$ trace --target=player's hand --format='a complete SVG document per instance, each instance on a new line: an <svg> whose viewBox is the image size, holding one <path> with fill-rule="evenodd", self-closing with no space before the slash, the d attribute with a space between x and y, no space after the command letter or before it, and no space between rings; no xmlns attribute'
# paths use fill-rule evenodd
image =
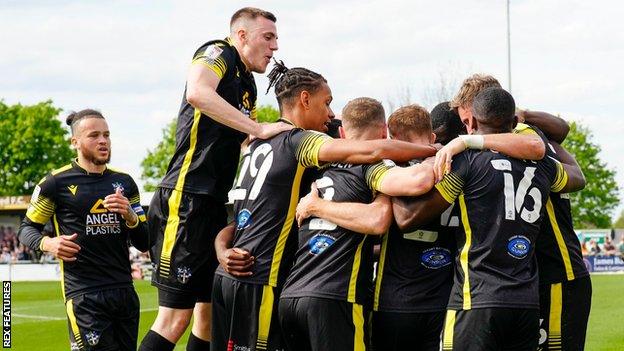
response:
<svg viewBox="0 0 624 351"><path fill-rule="evenodd" d="M217 254L218 261L225 271L233 276L242 277L250 276L253 274L251 269L256 259L246 250L238 248L230 248Z"/></svg>
<svg viewBox="0 0 624 351"><path fill-rule="evenodd" d="M119 213L126 222L131 226L137 223L138 217L134 211L130 206L129 200L124 196L120 187L117 187L115 193L106 196L103 202L103 206L108 210L112 212Z"/></svg>
<svg viewBox="0 0 624 351"><path fill-rule="evenodd" d="M451 168L452 157L466 149L466 144L461 138L457 137L450 142L441 149L437 153L435 157L434 168L435 181L438 182L443 178L446 173L450 172Z"/></svg>
<svg viewBox="0 0 624 351"><path fill-rule="evenodd" d="M299 227L301 226L303 221L304 220L312 215L312 208L320 198L318 195L318 191L317 186L314 181L311 185L311 191L307 195L300 199L296 209L296 219Z"/></svg>
<svg viewBox="0 0 624 351"><path fill-rule="evenodd" d="M291 125L283 122L278 122L274 123L260 123L259 131L255 137L262 139L267 139L272 137L284 131L292 130L295 127Z"/></svg>
<svg viewBox="0 0 624 351"><path fill-rule="evenodd" d="M63 261L68 262L76 261L76 254L80 251L81 247L73 241L78 237L77 233L70 235L62 235L52 238L48 237L44 237L42 247L43 251L51 253L57 258Z"/></svg>

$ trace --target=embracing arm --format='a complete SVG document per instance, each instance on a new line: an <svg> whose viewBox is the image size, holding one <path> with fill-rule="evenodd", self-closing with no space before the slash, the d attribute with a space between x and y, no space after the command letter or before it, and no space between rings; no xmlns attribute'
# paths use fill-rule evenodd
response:
<svg viewBox="0 0 624 351"><path fill-rule="evenodd" d="M292 129L292 126L285 123L258 123L245 115L231 105L218 94L216 90L221 78L211 69L202 64L192 64L187 78L187 85L186 98L189 104L216 121L229 127L262 139L268 138L282 131Z"/></svg>
<svg viewBox="0 0 624 351"><path fill-rule="evenodd" d="M390 198L382 194L378 194L372 203L367 204L361 203L334 202L325 200L318 196L318 191L314 182L310 193L301 199L297 207L296 215L299 226L307 217L318 217L332 222L341 227L363 234L382 235L386 233L392 221L392 208Z"/></svg>
<svg viewBox="0 0 624 351"><path fill-rule="evenodd" d="M431 145L421 145L395 140L370 140L364 141L344 139L333 139L324 143L320 148L318 154L318 160L326 162L341 162L355 164L360 164L373 163L385 159L389 159L400 162L405 162L413 159L424 158L435 155L437 149Z"/></svg>
<svg viewBox="0 0 624 351"><path fill-rule="evenodd" d="M396 197L392 199L392 203L394 218L399 228L403 231L409 231L417 229L421 226L430 222L435 219L445 211L451 205L440 194L436 188L423 195L418 197Z"/></svg>
<svg viewBox="0 0 624 351"><path fill-rule="evenodd" d="M584 189L586 182L584 175L580 167L573 156L566 150L558 144L554 142L550 143L558 157L568 177L567 182L563 189L560 191L565 193L570 192L575 192Z"/></svg>
<svg viewBox="0 0 624 351"><path fill-rule="evenodd" d="M232 248L232 244L234 237L236 222L231 222L217 234L214 244L218 261L225 271L233 276L240 276L238 277L250 276L253 274L251 269L254 263L255 258L246 250L238 248Z"/></svg>
<svg viewBox="0 0 624 351"><path fill-rule="evenodd" d="M522 110L518 110L517 114L519 121L525 123L536 126L546 135L548 139L562 144L570 130L569 124L564 119L545 112Z"/></svg>
<svg viewBox="0 0 624 351"><path fill-rule="evenodd" d="M491 134L483 135L462 135L456 138L443 147L436 155L434 167L436 180L440 180L444 174L444 170L451 170L451 162L453 157L466 149L491 149L515 158L531 160L542 160L545 154L545 145L543 140L535 132L522 134L512 133Z"/></svg>
<svg viewBox="0 0 624 351"><path fill-rule="evenodd" d="M426 161L418 164L407 167L394 167L388 170L382 179L378 190L383 193L392 196L417 196L425 193L431 189L434 185L433 158L431 158Z"/></svg>

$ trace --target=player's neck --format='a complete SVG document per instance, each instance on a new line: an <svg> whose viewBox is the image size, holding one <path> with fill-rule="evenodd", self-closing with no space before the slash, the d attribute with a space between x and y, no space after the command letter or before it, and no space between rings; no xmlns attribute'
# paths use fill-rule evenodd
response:
<svg viewBox="0 0 624 351"><path fill-rule="evenodd" d="M85 170L90 173L102 173L106 170L106 166L105 164L101 165L97 165L92 162L79 155L76 162L77 162L79 166Z"/></svg>

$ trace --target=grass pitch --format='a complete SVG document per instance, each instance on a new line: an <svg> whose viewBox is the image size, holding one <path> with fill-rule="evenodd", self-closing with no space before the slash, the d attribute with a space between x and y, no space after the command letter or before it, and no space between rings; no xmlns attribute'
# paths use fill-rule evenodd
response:
<svg viewBox="0 0 624 351"><path fill-rule="evenodd" d="M13 282L12 287L12 350L35 350L48 351L69 350L67 323L59 282ZM586 351L609 351L624 350L624 299L621 294L624 289L624 275L592 275L593 293L592 305L587 336ZM139 330L139 341L145 335L156 316L157 308L157 290L144 281L139 281L134 283L141 301L141 316ZM175 350L185 350L188 331L181 339Z"/></svg>

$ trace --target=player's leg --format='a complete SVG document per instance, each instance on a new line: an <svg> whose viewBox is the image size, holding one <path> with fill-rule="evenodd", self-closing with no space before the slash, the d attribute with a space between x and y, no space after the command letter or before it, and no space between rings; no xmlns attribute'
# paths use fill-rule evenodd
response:
<svg viewBox="0 0 624 351"><path fill-rule="evenodd" d="M538 349L539 321L539 309L519 309L505 308L498 311L495 317L496 326L500 327L504 327L506 331L502 332L502 349L512 351L532 351Z"/></svg>
<svg viewBox="0 0 624 351"><path fill-rule="evenodd" d="M201 235L202 239L198 240L194 240L193 246L197 245L201 250L201 255L204 259L201 264L201 267L196 270L195 274L201 283L201 285L193 287L197 295L197 299L193 314L193 323L192 330L187 343L187 351L210 350L212 315L212 310L211 303L214 277L214 273L218 265L216 254L214 247L214 240L219 231L227 224L227 212L224 205L217 202L207 196L201 196L202 203L187 220L193 227L192 231L196 232L195 236Z"/></svg>
<svg viewBox="0 0 624 351"><path fill-rule="evenodd" d="M440 336L443 328L445 316L445 312L441 311L442 312L432 312L415 314L421 318L413 320L413 326L410 334L421 338L415 340L413 336L409 341L412 345L421 345L419 350L426 351L435 351L439 350L440 340ZM419 326L424 326L419 330L415 330Z"/></svg>
<svg viewBox="0 0 624 351"><path fill-rule="evenodd" d="M311 350L316 351L330 350L335 351L342 351L365 350L369 349L368 342L369 340L367 327L368 313L365 313L362 305L337 300L320 298L308 297L306 305L299 306L300 313L304 313L307 318L308 332L307 338L311 346Z"/></svg>
<svg viewBox="0 0 624 351"><path fill-rule="evenodd" d="M302 313L298 309L300 303L306 304L307 298L281 298L279 302L278 311L279 311L278 316L282 332L283 338L288 350L292 350L311 351L310 344L308 338L308 332L309 328L307 324L307 309Z"/></svg>
<svg viewBox="0 0 624 351"><path fill-rule="evenodd" d="M100 292L95 292L80 295L66 301L66 309L70 334L70 346L72 351L91 350L118 350L119 346L114 332L113 321L106 303L107 298Z"/></svg>
<svg viewBox="0 0 624 351"><path fill-rule="evenodd" d="M590 277L588 276L569 281L563 284L563 299L561 328L562 340L562 350L584 350L587 326L591 305L592 288Z"/></svg>
<svg viewBox="0 0 624 351"><path fill-rule="evenodd" d="M503 349L498 343L497 330L498 327L493 318L493 308L485 308L483 309L459 310L460 311L450 310L447 311L445 318L441 341L442 345L441 350L484 351L494 351Z"/></svg>
<svg viewBox="0 0 624 351"><path fill-rule="evenodd" d="M116 289L112 290L107 299L107 303L110 309L115 312L113 327L118 346L117 350L124 351L132 351L136 350L138 331L140 312L140 302L134 288L125 288L123 289Z"/></svg>
<svg viewBox="0 0 624 351"><path fill-rule="evenodd" d="M158 292L159 306L157 316L152 326L142 341L139 350L145 351L158 350L173 350L177 342L183 334L188 326L192 315L195 302L195 296L189 293L172 292L159 288Z"/></svg>
<svg viewBox="0 0 624 351"><path fill-rule="evenodd" d="M212 316L211 309L212 307L210 302L197 302L193 311L193 321L192 330L187 343L186 351L210 351L210 341L212 340L211 333L211 326Z"/></svg>
<svg viewBox="0 0 624 351"><path fill-rule="evenodd" d="M389 350L387 351L414 349L423 342L421 337L423 325L415 313L383 312L379 311L373 313L372 330L372 341L374 350ZM438 331L436 349L439 348L439 329Z"/></svg>

